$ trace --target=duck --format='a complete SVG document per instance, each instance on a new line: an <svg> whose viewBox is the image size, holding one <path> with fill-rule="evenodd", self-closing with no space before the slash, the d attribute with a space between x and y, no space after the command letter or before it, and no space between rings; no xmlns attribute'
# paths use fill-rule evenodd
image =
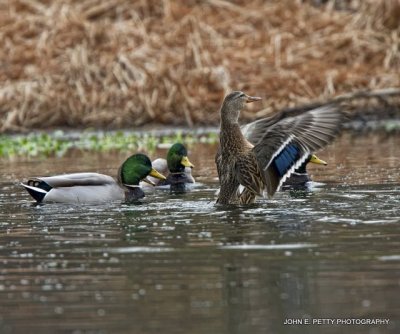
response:
<svg viewBox="0 0 400 334"><path fill-rule="evenodd" d="M216 154L215 159L220 186L217 202L219 204L249 204L254 202L256 197L266 195L270 198L278 191L289 177L309 159L313 152L324 147L334 139L339 132L343 114L334 104L325 105L312 109L296 113L279 113L275 116L259 120L250 125L253 129L250 137L245 137L239 124L240 112L245 108L246 104L261 101L260 97L249 96L241 91L233 91L225 97L220 109L220 119L219 148ZM244 132L250 130L245 128Z"/></svg>
<svg viewBox="0 0 400 334"><path fill-rule="evenodd" d="M150 176L164 181L166 177L152 167L150 159L144 154L139 153L128 157L120 167L118 173L116 181L113 177L104 174L88 172L73 173L44 177L37 177L29 178L26 183L20 183L36 201L38 203L56 202L57 203L100 203L117 201L135 202L146 196L138 183L142 180L153 185L152 181L148 179Z"/></svg>
<svg viewBox="0 0 400 334"><path fill-rule="evenodd" d="M162 180L149 177L150 181L151 181L157 186L163 186L170 185L171 189L185 188L185 184L191 184L195 183L195 179L192 175L192 170L195 166L191 163L188 157L188 153L186 148L183 144L179 143L174 143L170 148L167 153L167 159L161 158L156 159L152 163L153 167L154 167L164 175L167 175L166 180ZM143 184L141 185L145 187L147 185Z"/></svg>
<svg viewBox="0 0 400 334"><path fill-rule="evenodd" d="M282 185L281 190L309 190L311 179L308 173L306 168L308 163L312 163L326 166L327 162L321 159L314 154L310 154L303 164L292 173Z"/></svg>

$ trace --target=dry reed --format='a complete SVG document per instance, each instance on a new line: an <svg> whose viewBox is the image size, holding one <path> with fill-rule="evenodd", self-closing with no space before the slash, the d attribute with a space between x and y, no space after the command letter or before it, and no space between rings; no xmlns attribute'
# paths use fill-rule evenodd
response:
<svg viewBox="0 0 400 334"><path fill-rule="evenodd" d="M238 0L234 1L218 0L197 1L193 0L68 0L11 0L0 5L0 128L2 132L61 126L119 128L154 123L174 125L217 124L218 110L222 97L228 89L238 89L264 97L262 106L256 114L244 113L246 120L263 116L277 109L329 98L358 90L371 90L388 87L400 87L400 0L321 1L324 5L314 5L319 1L269 0Z"/></svg>

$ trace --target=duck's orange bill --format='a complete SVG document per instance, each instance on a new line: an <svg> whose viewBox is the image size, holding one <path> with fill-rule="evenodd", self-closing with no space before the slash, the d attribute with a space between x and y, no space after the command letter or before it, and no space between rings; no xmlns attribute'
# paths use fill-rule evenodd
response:
<svg viewBox="0 0 400 334"><path fill-rule="evenodd" d="M255 97L246 95L246 103L250 103L261 100L263 98L259 97Z"/></svg>

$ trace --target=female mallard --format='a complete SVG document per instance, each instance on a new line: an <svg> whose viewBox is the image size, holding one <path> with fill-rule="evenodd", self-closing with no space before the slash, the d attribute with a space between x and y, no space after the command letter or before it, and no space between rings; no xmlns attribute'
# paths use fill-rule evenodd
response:
<svg viewBox="0 0 400 334"><path fill-rule="evenodd" d="M133 202L145 196L143 191L138 184L142 180L152 183L147 178L148 175L165 181L165 177L152 167L150 159L145 154L136 154L129 157L122 165L119 169L117 182L112 176L96 173L76 173L59 175L47 177L30 178L26 184L22 184L32 197L38 202L80 203L94 203L116 201L124 199L129 202Z"/></svg>
<svg viewBox="0 0 400 334"><path fill-rule="evenodd" d="M189 160L187 156L188 155L187 150L183 144L179 143L175 143L168 151L167 155L167 159L159 158L153 161L152 163L155 168L163 174L167 176L166 180L162 181L148 177L156 186L161 186L170 185L171 189L184 188L186 183L195 183L195 180L192 175L191 171L194 166Z"/></svg>
<svg viewBox="0 0 400 334"><path fill-rule="evenodd" d="M216 156L216 164L221 187L217 203L224 204L245 204L252 203L257 195L261 196L265 191L271 198L292 173L304 163L313 151L321 148L327 144L334 138L338 131L341 119L341 113L332 105L309 110L299 114L287 116L278 115L274 117L257 121L257 130L253 134L253 144L245 138L238 123L239 115L245 104L260 100L262 98L249 96L238 90L227 95L224 100L220 112L221 116L220 133L220 148ZM240 184L245 188L242 192L238 191Z"/></svg>

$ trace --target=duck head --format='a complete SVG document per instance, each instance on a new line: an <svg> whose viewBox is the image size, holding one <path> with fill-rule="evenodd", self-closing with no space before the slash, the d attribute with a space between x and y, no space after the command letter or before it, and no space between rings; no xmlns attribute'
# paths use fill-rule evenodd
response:
<svg viewBox="0 0 400 334"><path fill-rule="evenodd" d="M185 171L185 167L193 168L194 166L190 161L187 156L187 151L184 145L183 145L179 143L175 143L169 150L167 154L167 160L168 168L171 173L182 173Z"/></svg>
<svg viewBox="0 0 400 334"><path fill-rule="evenodd" d="M150 159L146 155L142 154L136 154L129 157L122 165L119 170L118 176L118 180L121 185L128 189L128 193L136 193L138 188L140 190L139 183L140 181L144 181L154 186L154 183L147 179L149 175L158 179L165 180L165 176L161 174L153 168ZM144 197L144 194L140 194L140 197Z"/></svg>
<svg viewBox="0 0 400 334"><path fill-rule="evenodd" d="M306 173L306 167L308 163L312 163L317 164L324 165L326 166L327 164L328 163L320 159L315 155L313 154L314 155L310 155L306 160L296 171L299 173Z"/></svg>
<svg viewBox="0 0 400 334"><path fill-rule="evenodd" d="M223 102L221 109L221 120L230 123L237 123L239 116L241 110L243 110L246 104L261 100L261 98L257 97L249 96L244 93L240 91L233 91L226 96Z"/></svg>

